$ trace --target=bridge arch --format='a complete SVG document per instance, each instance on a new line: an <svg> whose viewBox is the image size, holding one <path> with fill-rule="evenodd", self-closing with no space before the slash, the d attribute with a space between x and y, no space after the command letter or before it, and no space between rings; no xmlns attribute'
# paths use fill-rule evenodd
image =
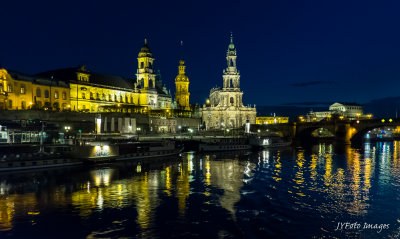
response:
<svg viewBox="0 0 400 239"><path fill-rule="evenodd" d="M307 127L299 128L296 133L296 137L302 139L310 138L314 137L312 135L313 132L319 129L323 129L329 132L332 136L336 136L336 132L330 126L326 127L319 125L315 125L317 126L313 126Z"/></svg>
<svg viewBox="0 0 400 239"><path fill-rule="evenodd" d="M358 130L357 131L351 138L351 142L362 142L364 139L365 133L366 135L369 131L380 128L393 127L397 127L396 125L388 124L387 125L381 124L377 124L379 125L374 125L366 127L364 127Z"/></svg>

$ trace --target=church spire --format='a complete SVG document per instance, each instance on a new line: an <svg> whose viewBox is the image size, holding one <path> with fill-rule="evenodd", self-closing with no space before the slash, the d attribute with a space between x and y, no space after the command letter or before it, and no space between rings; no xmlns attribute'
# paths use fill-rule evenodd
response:
<svg viewBox="0 0 400 239"><path fill-rule="evenodd" d="M240 84L240 76L238 71L236 67L236 64L237 54L235 46L233 42L233 35L231 31L230 39L230 43L229 43L226 57L227 63L227 67L224 71L223 78L223 88L228 89L235 88L233 89L239 90Z"/></svg>

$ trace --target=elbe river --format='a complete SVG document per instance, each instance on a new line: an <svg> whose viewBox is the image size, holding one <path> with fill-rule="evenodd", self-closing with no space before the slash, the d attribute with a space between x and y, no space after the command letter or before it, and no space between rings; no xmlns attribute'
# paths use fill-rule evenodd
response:
<svg viewBox="0 0 400 239"><path fill-rule="evenodd" d="M132 161L92 166L81 166L53 169L0 173L0 238L323 238L400 238L400 141L366 143L358 150L350 146L325 143L306 147L292 147L266 150L257 152L185 153L178 157L141 161Z"/></svg>

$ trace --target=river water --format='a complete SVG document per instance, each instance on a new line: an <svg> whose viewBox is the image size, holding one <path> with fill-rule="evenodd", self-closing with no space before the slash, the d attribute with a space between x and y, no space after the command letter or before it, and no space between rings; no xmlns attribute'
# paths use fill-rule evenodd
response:
<svg viewBox="0 0 400 239"><path fill-rule="evenodd" d="M235 152L202 154L184 153L180 157L151 161L73 167L0 174L0 238L198 238L355 238L399 238L400 232L400 141L390 142L365 143L361 149L354 149L346 145L319 144L304 148L298 147L251 152Z"/></svg>

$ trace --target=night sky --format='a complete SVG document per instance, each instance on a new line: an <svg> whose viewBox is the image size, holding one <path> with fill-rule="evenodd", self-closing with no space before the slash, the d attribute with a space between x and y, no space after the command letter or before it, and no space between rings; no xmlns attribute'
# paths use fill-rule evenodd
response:
<svg viewBox="0 0 400 239"><path fill-rule="evenodd" d="M206 1L64 1L13 1L2 1L1 14L0 62L2 67L31 74L54 69L70 67L86 64L91 71L129 77L134 76L137 66L137 54L146 37L156 60L155 66L161 71L164 82L173 92L179 57L184 56L190 81L191 103L204 103L211 87L222 86L222 71L226 65L225 56L232 30L238 53L238 67L241 73L241 87L244 92L244 104L269 105L286 105L341 101L364 103L383 98L399 96L400 76L400 1L378 1L374 0L354 1L321 0L315 1ZM182 51L178 44L182 40L184 44Z"/></svg>

